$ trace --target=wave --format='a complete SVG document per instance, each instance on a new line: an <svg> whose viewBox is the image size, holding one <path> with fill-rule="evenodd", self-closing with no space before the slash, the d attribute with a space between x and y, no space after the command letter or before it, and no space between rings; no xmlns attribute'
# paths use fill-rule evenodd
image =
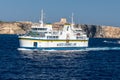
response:
<svg viewBox="0 0 120 80"><path fill-rule="evenodd" d="M86 48L86 51L99 51L104 50L102 51L107 50L120 50L120 47L97 47L95 48Z"/></svg>
<svg viewBox="0 0 120 80"><path fill-rule="evenodd" d="M105 40L102 42L107 43L118 44L120 44L120 41L109 41Z"/></svg>
<svg viewBox="0 0 120 80"><path fill-rule="evenodd" d="M100 51L113 50L120 50L120 47L91 47L93 48L87 47L89 48L85 48L77 50L45 50L33 49L19 48L17 49L20 51L29 51L40 52L38 51L42 52L46 52L44 51L51 52L70 52L83 51Z"/></svg>

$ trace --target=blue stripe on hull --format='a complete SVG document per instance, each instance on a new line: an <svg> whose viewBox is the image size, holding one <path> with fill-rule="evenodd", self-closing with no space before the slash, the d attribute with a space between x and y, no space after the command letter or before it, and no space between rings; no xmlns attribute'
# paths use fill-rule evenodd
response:
<svg viewBox="0 0 120 80"><path fill-rule="evenodd" d="M55 47L49 48L51 47L46 48L42 48L41 46L41 48L31 47L19 47L22 48L28 49L32 49L35 50L33 49L42 50L78 50L88 48L86 47Z"/></svg>

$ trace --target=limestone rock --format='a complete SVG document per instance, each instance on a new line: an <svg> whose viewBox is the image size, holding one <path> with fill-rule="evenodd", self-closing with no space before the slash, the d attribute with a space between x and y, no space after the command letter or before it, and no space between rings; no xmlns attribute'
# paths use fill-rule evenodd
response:
<svg viewBox="0 0 120 80"><path fill-rule="evenodd" d="M91 25L83 24L77 24L73 27L81 27L82 28L85 33L86 31L87 36L91 38L120 38L120 27L106 26ZM24 34L30 30L31 26L33 23L29 22L0 22L0 34ZM55 26L52 28L56 30L61 30L62 29L64 24L58 23L54 23L51 25Z"/></svg>
<svg viewBox="0 0 120 80"><path fill-rule="evenodd" d="M31 23L19 22L0 22L0 34L22 34L26 33L26 32L30 27Z"/></svg>

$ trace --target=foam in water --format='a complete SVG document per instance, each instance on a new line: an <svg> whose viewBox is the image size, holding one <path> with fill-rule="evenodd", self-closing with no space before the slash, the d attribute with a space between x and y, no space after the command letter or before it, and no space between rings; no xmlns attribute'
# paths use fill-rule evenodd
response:
<svg viewBox="0 0 120 80"><path fill-rule="evenodd" d="M45 50L33 49L19 48L17 49L20 51L40 51L43 52L41 51L45 52L43 51L54 52L70 52L83 51L99 51L112 50L120 50L120 47L94 47L90 48L85 48L77 50Z"/></svg>
<svg viewBox="0 0 120 80"><path fill-rule="evenodd" d="M105 40L102 42L106 43L115 44L120 44L120 43L119 39L118 41L109 41Z"/></svg>

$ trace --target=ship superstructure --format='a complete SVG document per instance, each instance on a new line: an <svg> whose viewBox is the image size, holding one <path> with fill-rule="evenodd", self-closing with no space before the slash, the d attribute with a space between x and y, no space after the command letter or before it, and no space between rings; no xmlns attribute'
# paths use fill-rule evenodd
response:
<svg viewBox="0 0 120 80"><path fill-rule="evenodd" d="M60 29L53 29L53 25L51 24L44 24L43 21L43 17L41 14L41 18L40 23L34 24L32 26L30 31L24 35L20 36L19 35L20 47L23 48L32 49L47 50L78 50L82 48L88 47L88 43L89 39L85 33L81 28L75 28L74 25L73 20L72 18L72 23L70 24L62 24L62 28Z"/></svg>

